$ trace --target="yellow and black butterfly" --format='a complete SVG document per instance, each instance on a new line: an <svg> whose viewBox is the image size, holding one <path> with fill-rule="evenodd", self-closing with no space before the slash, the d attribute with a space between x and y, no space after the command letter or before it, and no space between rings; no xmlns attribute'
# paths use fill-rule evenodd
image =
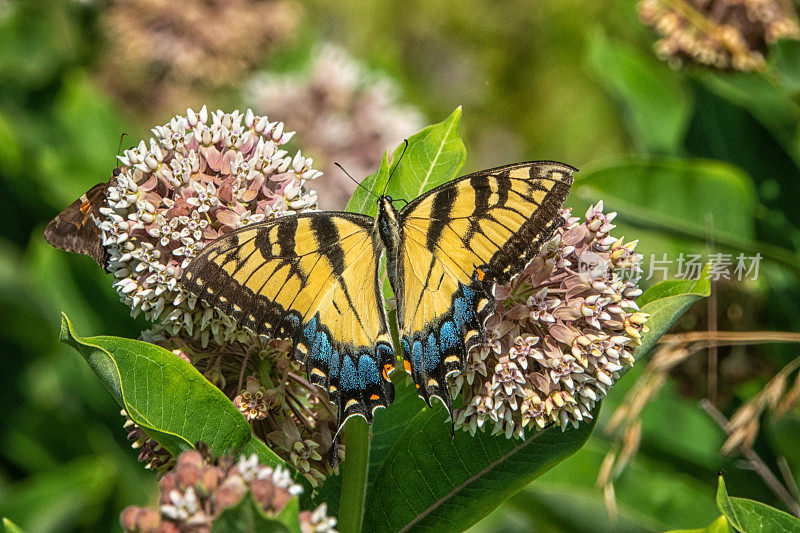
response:
<svg viewBox="0 0 800 533"><path fill-rule="evenodd" d="M446 381L448 375L463 370L467 352L484 338L484 322L494 309L493 283L507 283L537 252L563 222L559 212L567 196L575 169L562 163L545 161L514 164L466 175L426 192L397 211L390 196L379 196L377 217L345 212L317 212L294 215L243 227L214 241L186 268L181 282L192 293L258 334L293 341L295 357L305 364L309 381L328 391L332 402L338 405L339 428L349 416L360 415L371 421L376 408L390 405L395 393L388 376L396 361L380 284L380 257L385 253L388 278L397 300L397 317L405 367L415 380L419 395L429 403L436 396L453 412Z"/></svg>
<svg viewBox="0 0 800 533"><path fill-rule="evenodd" d="M115 186L117 177L122 169L117 167L109 181L95 185L49 222L45 229L44 234L46 241L51 245L65 251L89 255L102 267L107 270L109 255L102 242L102 233L93 219L100 219L99 209L106 205L107 196L109 187Z"/></svg>

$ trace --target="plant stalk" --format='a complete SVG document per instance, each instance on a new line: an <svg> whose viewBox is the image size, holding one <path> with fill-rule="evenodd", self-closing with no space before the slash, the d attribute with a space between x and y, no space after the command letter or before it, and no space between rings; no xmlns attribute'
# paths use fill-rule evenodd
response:
<svg viewBox="0 0 800 533"><path fill-rule="evenodd" d="M362 529L365 502L370 450L370 426L363 417L354 416L347 421L343 429L345 450L345 458L342 464L342 483L338 522L338 528L341 533L360 533ZM399 342L399 334L396 319L396 311L390 306L387 313L391 338L396 355L402 353Z"/></svg>
<svg viewBox="0 0 800 533"><path fill-rule="evenodd" d="M370 439L369 434L369 426L366 420L360 416L354 416L347 421L343 429L345 449L345 459L342 463L342 483L338 522L338 530L343 533L360 533L363 519L367 476L368 472Z"/></svg>

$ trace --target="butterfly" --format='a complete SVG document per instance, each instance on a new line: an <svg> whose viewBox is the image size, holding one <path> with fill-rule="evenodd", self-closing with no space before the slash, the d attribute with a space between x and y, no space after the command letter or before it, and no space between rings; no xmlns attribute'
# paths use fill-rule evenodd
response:
<svg viewBox="0 0 800 533"><path fill-rule="evenodd" d="M122 170L118 166L109 181L95 185L49 222L45 229L44 234L46 241L51 245L65 251L89 255L102 267L107 270L109 255L103 244L102 233L95 221L100 218L99 209L107 204L108 188L116 185L116 179Z"/></svg>
<svg viewBox="0 0 800 533"><path fill-rule="evenodd" d="M536 255L540 248L564 222L560 213L572 182L573 167L558 162L542 161L509 165L462 176L422 194L397 211L390 196L379 196L377 217L347 212L306 212L246 226L213 240L188 266L182 275L182 285L190 292L259 335L293 341L293 356L305 365L309 381L329 392L331 402L337 405L339 429L350 416L359 415L371 422L376 409L393 403L394 389L388 375L397 363L381 288L381 256L385 254L387 275L396 299L396 314L404 367L413 377L419 395L428 403L437 396L452 414L452 401L447 385L448 376L464 370L468 351L485 340L485 322L496 306L492 285L506 283Z"/></svg>

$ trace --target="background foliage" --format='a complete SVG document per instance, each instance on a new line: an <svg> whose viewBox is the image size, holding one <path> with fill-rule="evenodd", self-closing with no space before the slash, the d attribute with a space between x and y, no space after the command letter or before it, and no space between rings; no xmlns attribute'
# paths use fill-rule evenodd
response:
<svg viewBox="0 0 800 533"><path fill-rule="evenodd" d="M608 210L618 210L619 234L640 239L639 252L676 259L681 252L762 254L759 280L715 282L716 324L721 331L798 330L800 225L800 128L797 45L781 44L764 73L672 70L652 53L655 36L638 21L634 1L512 2L502 7L459 0L443 4L415 1L391 4L315 1L296 8L292 37L266 47L252 68L285 74L305 69L316 46L330 40L396 81L401 101L419 110L431 123L444 119L456 105L463 105L461 132L469 152L462 173L518 160L555 159L581 168L570 202L578 211L602 198ZM105 3L50 1L0 3L0 259L0 351L3 363L0 384L0 512L28 531L112 530L123 505L149 503L156 476L142 470L126 441L116 402L78 355L58 340L61 310L80 323L80 333L136 337L144 325L130 317L92 260L55 251L43 242L42 227L57 212L111 172L121 131L135 140L185 107L247 107L248 72L216 84L194 80L174 103L128 94L109 82L109 50L118 50L121 37L104 32ZM616 523L607 515L603 492L594 486L606 454L618 444L603 428L646 369L641 363L624 377L605 402L596 429L581 450L527 487L473 528L477 531L595 531L599 530L650 531L707 526L721 514L715 500L718 471L724 470L729 493L786 508L741 458L719 453L727 434L696 403L710 395L728 417L797 355L793 344L721 348L717 385L709 388L705 354L698 354L676 367L642 413L639 452L615 478ZM766 414L753 448L776 473L781 458L800 479L800 417L795 409L780 418ZM676 332L709 328L708 304L699 303L676 326Z"/></svg>

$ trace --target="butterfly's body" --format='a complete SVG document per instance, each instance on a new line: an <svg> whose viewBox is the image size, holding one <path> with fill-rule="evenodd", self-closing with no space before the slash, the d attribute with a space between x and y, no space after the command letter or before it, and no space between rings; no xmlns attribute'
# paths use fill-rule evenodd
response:
<svg viewBox="0 0 800 533"><path fill-rule="evenodd" d="M563 221L558 213L569 190L573 168L559 163L535 162L506 166L458 178L423 194L398 211L388 196L379 197L376 218L354 213L328 212L306 213L243 227L208 245L183 274L183 287L257 333L294 341L294 356L305 363L310 381L328 391L332 401L338 405L340 427L349 416L360 415L371 421L375 409L392 403L394 391L387 374L396 364L380 282L380 258L385 254L387 274L397 301L397 319L405 366L415 380L419 394L427 401L437 396L452 410L447 376L463 370L469 350L484 339L484 323L495 307L492 284L508 282L537 252Z"/></svg>
<svg viewBox="0 0 800 533"><path fill-rule="evenodd" d="M387 272L393 291L399 285L397 267L399 253L399 249L402 238L402 230L398 220L399 212L394 208L391 197L383 195L378 200L378 214L375 220L375 230L383 245L387 260Z"/></svg>

